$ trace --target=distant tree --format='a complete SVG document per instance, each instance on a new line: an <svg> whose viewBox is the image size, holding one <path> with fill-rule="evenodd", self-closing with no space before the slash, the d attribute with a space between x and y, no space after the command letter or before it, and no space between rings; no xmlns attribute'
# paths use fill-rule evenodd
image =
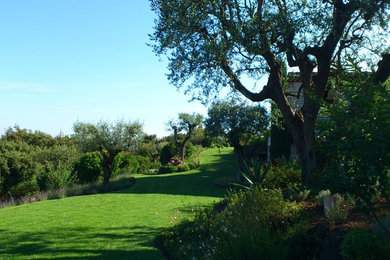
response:
<svg viewBox="0 0 390 260"><path fill-rule="evenodd" d="M172 120L168 122L169 128L173 131L174 141L177 146L179 150L179 156L184 163L185 147L187 143L194 134L197 128L201 125L203 120L203 116L195 113L191 114L185 113L180 113L176 121Z"/></svg>
<svg viewBox="0 0 390 260"><path fill-rule="evenodd" d="M135 153L138 149L142 142L144 135L141 124L137 122L127 122L119 121L114 124L101 121L96 124L79 122L76 122L73 127L75 140L83 152L88 152L99 151L102 157L103 180L103 184L108 184L112 173L112 164L115 157L119 152L124 151Z"/></svg>
<svg viewBox="0 0 390 260"><path fill-rule="evenodd" d="M57 140L50 135L40 131L33 131L25 129L20 128L19 126L15 126L7 129L5 133L3 135L1 139L2 140L6 141L23 142L27 143L29 145L41 147L41 148L46 147L51 147L57 144Z"/></svg>
<svg viewBox="0 0 390 260"><path fill-rule="evenodd" d="M316 168L315 135L315 127L321 104L328 86L331 68L344 69L351 57L356 57L367 64L379 59L381 54L389 47L389 34L388 27L390 12L390 0L347 1L343 0L308 0L304 1L282 0L267 1L261 0L201 0L197 1L179 0L151 0L152 9L157 13L155 31L151 38L155 43L154 50L158 55L167 55L169 59L169 80L177 87L183 87L196 98L203 100L220 92L222 87L228 86L252 101L259 102L269 99L273 100L280 111L297 147L297 152L305 168L302 181L308 184L312 172ZM301 83L299 95L304 97L303 108L296 109L288 100L287 71L298 70ZM385 61L379 66L377 80L383 81L389 76L390 67L385 66L390 60L390 56L384 56ZM267 76L268 80L265 86L248 86L247 77L257 80Z"/></svg>
<svg viewBox="0 0 390 260"><path fill-rule="evenodd" d="M261 106L249 106L242 102L226 101L214 103L208 110L208 116L205 121L206 130L209 135L215 138L226 138L234 149L234 151L238 161L239 171L237 175L237 179L241 180L241 173L244 169L243 165L244 155L244 146L252 139L258 137L264 137L267 133L270 123L268 114L265 108Z"/></svg>

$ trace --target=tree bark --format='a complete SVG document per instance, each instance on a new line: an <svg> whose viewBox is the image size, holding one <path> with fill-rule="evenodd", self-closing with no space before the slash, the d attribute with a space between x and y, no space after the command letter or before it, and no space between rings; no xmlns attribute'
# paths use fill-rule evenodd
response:
<svg viewBox="0 0 390 260"><path fill-rule="evenodd" d="M103 185L107 185L109 183L112 173L112 165L115 155L113 155L109 154L109 152L105 150L101 150L100 152L102 156L102 160L103 178Z"/></svg>

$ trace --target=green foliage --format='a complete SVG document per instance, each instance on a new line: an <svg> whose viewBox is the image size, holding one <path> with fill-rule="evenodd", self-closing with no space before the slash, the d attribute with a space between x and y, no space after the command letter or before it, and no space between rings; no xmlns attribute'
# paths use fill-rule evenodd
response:
<svg viewBox="0 0 390 260"><path fill-rule="evenodd" d="M113 172L114 174L123 173L128 173L133 174L138 173L142 173L144 174L149 172L151 165L149 158L144 157L139 155L134 155L130 153L126 152L120 152L115 158L113 164Z"/></svg>
<svg viewBox="0 0 390 260"><path fill-rule="evenodd" d="M53 190L57 189L70 187L74 185L78 182L77 177L75 173L75 165L80 161L81 154L75 146L56 145L51 147L41 149L36 151L34 155L34 159L40 164L40 168L39 172L36 177L41 191Z"/></svg>
<svg viewBox="0 0 390 260"><path fill-rule="evenodd" d="M357 205L368 208L380 194L387 196L390 189L390 112L390 89L383 84L376 84L365 73L355 70L339 76L339 98L332 104L327 106L323 111L324 119L320 121L319 142L318 148L326 158L323 171L319 178L318 184L339 193L348 193L356 197Z"/></svg>
<svg viewBox="0 0 390 260"><path fill-rule="evenodd" d="M21 182L16 185L11 187L10 192L11 196L15 198L19 198L23 196L30 196L38 192L39 192L39 187L35 181L36 180L31 180L27 182Z"/></svg>
<svg viewBox="0 0 390 260"><path fill-rule="evenodd" d="M166 165L162 165L159 169L158 173L161 174L169 173L173 173L178 171L178 167L170 164L164 164Z"/></svg>
<svg viewBox="0 0 390 260"><path fill-rule="evenodd" d="M101 121L96 124L79 122L76 122L73 127L75 134L74 136L78 146L85 152L99 151L103 149L107 150L111 154L116 154L122 151L127 151L135 153L141 145L144 135L141 124L137 122L129 122L119 121L114 124L102 121Z"/></svg>
<svg viewBox="0 0 390 260"><path fill-rule="evenodd" d="M317 198L319 204L322 206L324 205L324 197L327 196L331 196L331 191L329 190L321 190L318 194L316 198Z"/></svg>
<svg viewBox="0 0 390 260"><path fill-rule="evenodd" d="M5 198L9 197L8 193L12 187L20 183L24 182L28 183L34 179L37 173L39 165L33 158L34 148L31 146L24 142L6 141L0 141L0 173L2 181L2 186L1 191L0 198L4 197Z"/></svg>
<svg viewBox="0 0 390 260"><path fill-rule="evenodd" d="M268 114L265 108L261 106L250 106L242 102L241 103L234 100L214 103L208 110L208 118L205 120L206 132L209 136L213 137L215 142L219 140L227 139L230 144L234 147L239 145L244 146L248 144L253 138L264 137L267 133L269 124L268 119Z"/></svg>
<svg viewBox="0 0 390 260"><path fill-rule="evenodd" d="M173 157L178 155L178 150L177 146L173 143L168 143L162 148L160 156L160 161L162 165L168 164L170 159Z"/></svg>
<svg viewBox="0 0 390 260"><path fill-rule="evenodd" d="M267 176L268 172L268 166L263 164L261 161L255 160L252 159L250 165L249 164L244 162L244 171L240 173L242 174L242 175L245 179L247 183L243 184L237 184L236 182L235 186L241 187L246 189L250 189L255 187L258 186L263 187L263 184Z"/></svg>
<svg viewBox="0 0 390 260"><path fill-rule="evenodd" d="M268 259L282 259L287 258L289 251L289 243L291 239L300 229L301 209L297 204L285 201L280 191L272 191L266 192L259 188L255 188L244 192L231 193L226 202L226 206L219 210L207 210L196 215L195 220L191 222L186 220L178 225L163 231L156 239L157 245L173 259L257 259L261 258Z"/></svg>
<svg viewBox="0 0 390 260"><path fill-rule="evenodd" d="M360 229L355 229L347 234L344 238L341 245L341 254L348 259L364 260L385 259L390 259L390 241L388 237L379 235L371 231Z"/></svg>
<svg viewBox="0 0 390 260"><path fill-rule="evenodd" d="M302 169L298 163L294 161L288 160L282 157L282 158L275 160L269 167L268 177L264 180L264 187L271 189L277 188L280 189L288 189L295 186L299 185L301 183L302 175Z"/></svg>
<svg viewBox="0 0 390 260"><path fill-rule="evenodd" d="M331 223L340 224L345 222L346 221L349 214L349 209L348 205L343 205L343 201L341 200L337 200L336 204L326 210L327 216L328 218Z"/></svg>
<svg viewBox="0 0 390 260"><path fill-rule="evenodd" d="M102 172L101 161L102 160L101 156L99 152L88 152L83 155L80 159L79 163L77 165L77 175L80 182L81 183L86 183L95 182L101 180L102 176Z"/></svg>
<svg viewBox="0 0 390 260"><path fill-rule="evenodd" d="M25 129L22 129L18 126L16 126L12 128L8 128L1 138L1 140L5 141L24 142L28 144L29 145L38 147L42 148L47 147L51 147L57 145L57 140L51 136L45 133L38 131L33 131Z"/></svg>

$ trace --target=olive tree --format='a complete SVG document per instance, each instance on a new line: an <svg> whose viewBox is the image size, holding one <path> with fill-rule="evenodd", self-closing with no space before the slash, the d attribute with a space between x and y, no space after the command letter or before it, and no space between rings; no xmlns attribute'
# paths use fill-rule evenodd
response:
<svg viewBox="0 0 390 260"><path fill-rule="evenodd" d="M389 19L389 0L350 1L346 0L308 0L304 1L290 0L202 0L195 1L179 0L151 0L152 9L157 15L154 32L151 36L155 53L168 56L170 73L167 78L178 87L183 87L196 98L203 100L220 92L221 87L228 86L251 101L260 102L269 99L273 100L280 111L296 145L298 154L305 167L303 182L309 182L312 170L316 168L314 144L315 140L315 127L322 100L325 94L332 68L341 69L348 63L350 57L357 57L366 64L379 59L378 55L384 52L389 45L387 27ZM304 95L304 105L297 109L287 100L287 74L290 70L298 72L302 83L298 95ZM383 66L389 61L390 56L383 56L385 61L379 66L375 79L382 80L389 76L390 67ZM263 87L247 85L247 77L257 80L265 78L267 83Z"/></svg>
<svg viewBox="0 0 390 260"><path fill-rule="evenodd" d="M135 122L127 122L119 121L114 124L102 121L101 121L96 124L80 122L76 122L73 127L74 132L74 136L78 145L79 145L83 152L91 152L96 151L100 152L102 158L103 180L103 184L108 184L112 173L112 166L115 156L120 152L125 151L135 153L138 149L142 142L144 135L141 123Z"/></svg>
<svg viewBox="0 0 390 260"><path fill-rule="evenodd" d="M225 137L233 148L238 161L239 171L236 179L241 180L241 174L244 170L243 162L244 160L244 148L252 138L261 137L265 137L269 128L269 117L266 109L261 106L249 106L242 102L226 101L214 103L208 110L208 116L205 120L206 132L213 137Z"/></svg>
<svg viewBox="0 0 390 260"><path fill-rule="evenodd" d="M195 132L197 128L201 125L203 120L203 116L195 113L191 114L187 113L179 113L178 120L171 120L168 122L168 126L173 132L174 141L176 145L179 149L179 155L180 159L184 162L185 147L188 142Z"/></svg>

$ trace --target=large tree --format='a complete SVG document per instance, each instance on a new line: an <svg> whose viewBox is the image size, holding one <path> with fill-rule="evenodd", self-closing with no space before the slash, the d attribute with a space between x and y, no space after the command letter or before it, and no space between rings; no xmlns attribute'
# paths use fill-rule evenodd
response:
<svg viewBox="0 0 390 260"><path fill-rule="evenodd" d="M241 172L244 172L244 148L248 143L248 142L254 138L265 138L266 135L269 128L269 117L266 109L261 106L249 106L242 102L227 101L217 102L210 107L208 111L208 117L205 121L206 131L211 137L223 137L228 140L228 141L233 148L238 161L239 171L236 175L239 182L242 178Z"/></svg>
<svg viewBox="0 0 390 260"><path fill-rule="evenodd" d="M76 142L81 148L83 152L89 152L96 151L100 152L102 159L101 163L103 171L103 184L108 184L111 177L113 160L118 153L124 151L135 153L138 149L142 142L144 135L141 124L137 122L127 122L119 121L114 124L102 121L101 121L96 124L80 122L76 122L73 127L75 133L74 135Z"/></svg>
<svg viewBox="0 0 390 260"><path fill-rule="evenodd" d="M184 162L185 148L186 145L195 132L198 127L201 126L203 120L203 116L195 113L191 114L187 113L179 113L178 120L171 120L168 122L168 126L173 132L174 141L179 150L179 155L180 159Z"/></svg>
<svg viewBox="0 0 390 260"><path fill-rule="evenodd" d="M304 1L292 0L202 0L195 1L181 0L151 0L152 9L157 13L155 31L151 38L155 43L154 50L157 54L164 54L169 57L170 81L178 87L187 86L186 92L200 99L219 93L221 87L228 86L239 92L251 101L258 102L268 99L273 100L280 111L297 147L298 154L305 167L304 182L309 182L312 169L316 167L314 146L316 122L321 103L327 88L332 66L342 69L352 55L360 58L375 57L371 52L382 53L389 44L386 28L389 18L389 0L379 0L350 1L342 0L308 0ZM287 98L286 76L288 71L298 71L300 76L301 90L298 94L304 96L304 106L297 110L290 104ZM249 86L245 83L248 76L256 80L266 77L267 84L261 88ZM384 69L376 79L388 78L389 69Z"/></svg>

